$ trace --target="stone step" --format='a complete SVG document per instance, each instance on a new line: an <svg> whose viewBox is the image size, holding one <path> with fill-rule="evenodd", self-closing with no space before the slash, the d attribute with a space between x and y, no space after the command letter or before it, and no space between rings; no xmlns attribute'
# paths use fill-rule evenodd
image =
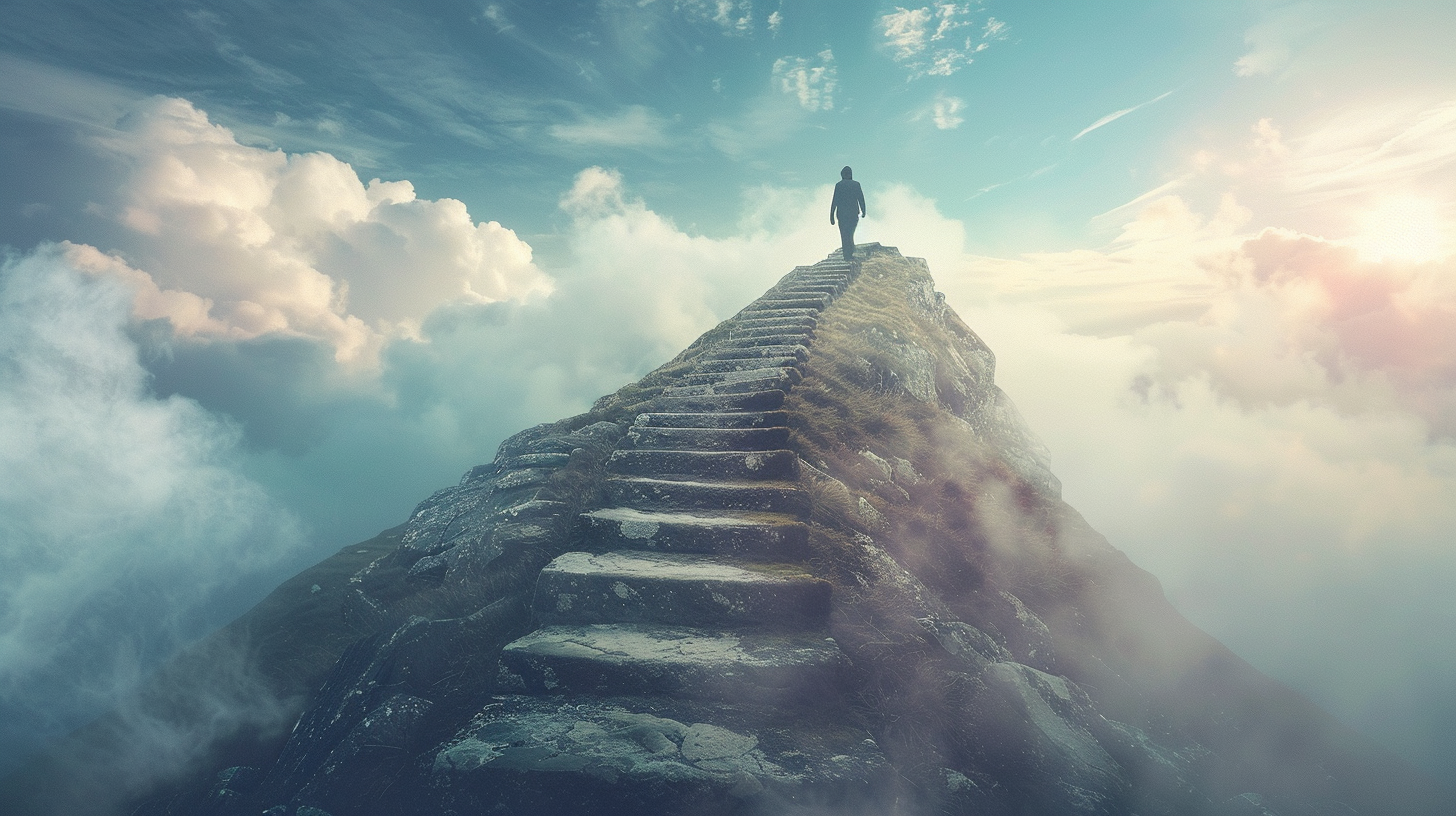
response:
<svg viewBox="0 0 1456 816"><path fill-rule="evenodd" d="M830 584L795 565L758 563L714 555L656 553L639 549L601 553L571 552L557 557L540 572L533 604L537 619L546 625L612 623L659 623L679 626L736 628L746 626L791 630L824 630L830 609Z"/></svg>
<svg viewBox="0 0 1456 816"><path fill-rule="evenodd" d="M775 298L826 295L834 296L844 289L848 282L840 280L798 280L782 283L770 289L765 293L764 297Z"/></svg>
<svg viewBox="0 0 1456 816"><path fill-rule="evenodd" d="M811 317L816 318L822 309L816 308L765 308L753 309L749 307L737 314L733 320L754 318L755 319L777 319Z"/></svg>
<svg viewBox="0 0 1456 816"><path fill-rule="evenodd" d="M813 706L777 707L773 699L720 701L661 696L575 697L568 702L556 696L492 695L459 733L424 757L433 765L434 783L448 786L452 814L662 814L903 813L886 791L896 791L894 769L851 712L838 708L833 697L815 701ZM784 803L813 802L813 810Z"/></svg>
<svg viewBox="0 0 1456 816"><path fill-rule="evenodd" d="M810 558L809 527L790 516L768 513L692 512L656 512L617 507L598 509L579 516L584 539L596 547L607 549L631 548L667 552L715 553L757 560L796 562Z"/></svg>
<svg viewBox="0 0 1456 816"><path fill-rule="evenodd" d="M764 390L775 389L786 391L793 386L786 376L769 379L753 379L731 382L704 384L691 384L665 387L662 393L667 396L685 397L690 396L705 396L755 392Z"/></svg>
<svg viewBox="0 0 1456 816"><path fill-rule="evenodd" d="M727 348L746 348L762 346L790 346L797 345L808 346L813 336L803 333L788 331L749 336L741 336L735 335L724 339L714 344L714 350L719 350Z"/></svg>
<svg viewBox="0 0 1456 816"><path fill-rule="evenodd" d="M817 312L828 306L832 299L828 295L822 296L803 296L779 298L761 298L748 306L745 311L755 312L769 310L802 309L809 309Z"/></svg>
<svg viewBox="0 0 1456 816"><path fill-rule="evenodd" d="M678 377L678 382L687 385L697 385L721 383L730 383L754 380L786 380L790 386L795 385L802 381L802 374L798 369L790 366L767 366L757 368L720 371L700 371L685 373Z"/></svg>
<svg viewBox="0 0 1456 816"><path fill-rule="evenodd" d="M798 287L841 287L847 285L848 281L847 276L823 275L808 275L784 279L766 292L771 293L783 291Z"/></svg>
<svg viewBox="0 0 1456 816"><path fill-rule="evenodd" d="M723 700L761 699L770 695L786 702L838 691L843 658L837 646L821 632L786 634L758 632L743 633L643 624L598 624L574 626L551 626L539 629L503 647L500 660L505 685L535 694L564 693L666 695Z"/></svg>
<svg viewBox="0 0 1456 816"><path fill-rule="evenodd" d="M611 454L606 463L606 471L621 475L656 477L684 477L702 480L728 480L795 481L799 476L799 460L794 452L786 450L756 451L638 450L618 450Z"/></svg>
<svg viewBox="0 0 1456 816"><path fill-rule="evenodd" d="M702 355L700 359L707 361L716 360L742 359L752 357L777 358L792 357L800 361L807 361L809 352L807 347L801 344L775 345L742 345L732 343L718 346Z"/></svg>
<svg viewBox="0 0 1456 816"><path fill-rule="evenodd" d="M770 336L784 336L791 335L798 338L797 343L814 336L814 330L810 328L803 328L790 325L768 325L766 326L743 327L735 326L729 330L728 335L729 339L752 338Z"/></svg>
<svg viewBox="0 0 1456 816"><path fill-rule="evenodd" d="M697 373L736 371L776 367L796 367L800 362L797 358L791 357L766 358L760 357L738 357L728 359L706 360L695 363L691 371Z"/></svg>
<svg viewBox="0 0 1456 816"><path fill-rule="evenodd" d="M748 317L733 320L728 324L729 332L737 329L779 327L787 330L814 329L817 325L817 319L809 317L789 317L785 318L777 317L763 318Z"/></svg>
<svg viewBox="0 0 1456 816"><path fill-rule="evenodd" d="M675 396L667 395L655 397L648 404L662 411L684 412L691 411L723 412L736 411L755 411L776 410L782 407L785 399L785 392L776 389L756 392L704 396L684 395Z"/></svg>
<svg viewBox="0 0 1456 816"><path fill-rule="evenodd" d="M710 428L723 429L774 428L786 426L788 419L787 411L762 411L758 412L663 412L638 414L633 425L668 428Z"/></svg>
<svg viewBox="0 0 1456 816"><path fill-rule="evenodd" d="M789 428L783 426L754 428L724 428L639 426L633 425L628 434L637 450L755 451L778 450L787 447L789 436Z"/></svg>
<svg viewBox="0 0 1456 816"><path fill-rule="evenodd" d="M676 480L641 477L611 476L602 481L608 505L643 510L670 511L716 511L720 510L785 514L807 520L810 510L811 496L794 482L757 481L733 482Z"/></svg>

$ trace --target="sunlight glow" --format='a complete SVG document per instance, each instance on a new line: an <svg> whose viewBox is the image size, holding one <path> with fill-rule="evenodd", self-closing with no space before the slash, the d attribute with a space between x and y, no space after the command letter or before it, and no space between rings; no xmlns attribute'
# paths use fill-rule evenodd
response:
<svg viewBox="0 0 1456 816"><path fill-rule="evenodd" d="M1442 203L1433 199L1407 195L1384 199L1358 218L1360 232L1349 242L1370 260L1423 262L1437 260L1450 253L1451 247L1448 238L1451 232L1450 220Z"/></svg>

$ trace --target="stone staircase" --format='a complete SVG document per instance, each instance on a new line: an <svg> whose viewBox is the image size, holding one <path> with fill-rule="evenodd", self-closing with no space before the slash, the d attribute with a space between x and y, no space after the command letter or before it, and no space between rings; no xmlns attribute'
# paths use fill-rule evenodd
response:
<svg viewBox="0 0 1456 816"><path fill-rule="evenodd" d="M851 283L857 269L833 256L817 265L798 268L715 332L715 338L653 398L606 463L605 504L580 516L583 550L558 556L540 574L533 602L539 628L505 646L500 657L502 684L516 693L500 696L437 759L436 768L455 779L462 807L491 803L535 813L776 812L787 802L861 801L883 787L888 765L876 744L843 708L844 656L829 634L831 584L813 575L808 565L811 500L799 479L799 458L790 449L785 396L801 379L820 312Z"/></svg>
<svg viewBox="0 0 1456 816"><path fill-rule="evenodd" d="M607 461L606 506L582 517L593 552L566 553L543 570L535 595L535 612L543 627L506 646L500 662L517 687L532 693L661 694L725 701L808 698L835 687L842 655L827 634L830 587L801 566L807 557L809 496L799 483L798 458L788 447L787 414L781 409L786 393L802 379L797 365L807 359L819 313L849 284L853 270L848 264L830 261L795 270L729 322L726 338L705 351L654 400L656 411L638 415L625 443Z"/></svg>

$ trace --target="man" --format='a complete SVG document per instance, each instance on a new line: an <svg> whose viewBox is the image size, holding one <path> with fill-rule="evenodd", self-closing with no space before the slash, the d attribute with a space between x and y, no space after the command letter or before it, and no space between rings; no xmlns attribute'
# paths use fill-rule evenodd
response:
<svg viewBox="0 0 1456 816"><path fill-rule="evenodd" d="M853 237L859 218L866 213L865 200L860 183L852 179L852 169L846 165L841 171L841 181L836 184L830 211L830 223L835 225L837 212L842 241L844 261L848 262L853 259L854 242Z"/></svg>

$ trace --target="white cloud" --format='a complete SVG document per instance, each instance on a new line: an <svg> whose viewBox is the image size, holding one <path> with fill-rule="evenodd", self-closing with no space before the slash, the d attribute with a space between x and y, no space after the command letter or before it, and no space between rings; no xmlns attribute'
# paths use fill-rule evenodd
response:
<svg viewBox="0 0 1456 816"><path fill-rule="evenodd" d="M964 109L965 101L955 96L938 96L932 106L932 121L938 129L945 130L954 129L964 122L964 117L959 115Z"/></svg>
<svg viewBox="0 0 1456 816"><path fill-rule="evenodd" d="M988 17L978 33L967 33L962 30L975 28L973 13L978 7L970 3L939 3L931 6L909 9L899 7L878 19L878 30L893 59L911 70L910 79L926 75L949 76L973 62L973 55L987 48L991 42L1003 39L1008 35L1005 22Z"/></svg>
<svg viewBox="0 0 1456 816"><path fill-rule="evenodd" d="M1329 12L1305 1L1273 10L1245 32L1244 41L1248 50L1235 62L1233 69L1236 75L1245 78L1271 74L1286 68L1293 58L1297 47L1318 26L1316 21Z"/></svg>
<svg viewBox="0 0 1456 816"><path fill-rule="evenodd" d="M1353 105L1316 121L1296 123L1292 129L1267 118L1228 138L1210 140L1209 146L1194 152L1175 177L1098 219L1102 223L1125 216L1151 199L1174 192L1193 202L1215 200L1230 191L1265 224L1279 225L1310 234L1332 236L1379 256L1435 259L1456 243L1456 100L1392 97L1375 104Z"/></svg>
<svg viewBox="0 0 1456 816"><path fill-rule="evenodd" d="M781 92L796 97L801 107L809 111L832 110L834 106L834 93L837 87L837 70L831 49L825 49L812 58L798 57L786 57L776 60L772 69L773 82Z"/></svg>
<svg viewBox="0 0 1456 816"><path fill-rule="evenodd" d="M1170 96L1173 92L1168 91L1143 103L1108 114L1100 118L1075 135L1071 140L1075 141L1090 133L1142 108L1160 101Z"/></svg>
<svg viewBox="0 0 1456 816"><path fill-rule="evenodd" d="M768 15L767 22L768 28L773 35L777 36L780 32L782 26L783 18L782 14L780 10L776 10Z"/></svg>
<svg viewBox="0 0 1456 816"><path fill-rule="evenodd" d="M476 223L459 200L418 200L409 181L362 183L350 166L325 153L289 155L239 144L232 134L182 99L155 98L139 106L120 129L99 144L129 165L129 175L118 198L99 207L126 228L115 250L129 261L110 267L145 290L180 294L148 301L161 310L175 304L180 312L149 315L171 317L179 331L239 338L281 331L329 341L341 359L358 359L389 334L414 331L422 317L439 304L454 299L484 302L525 297L549 289L549 280L532 264L530 247L496 222Z"/></svg>
<svg viewBox="0 0 1456 816"><path fill-rule="evenodd" d="M1451 231L1451 212L1436 205L1451 170L1444 157L1442 114L1428 110L1401 121L1370 110L1349 112L1349 121L1374 118L1379 127L1322 126L1292 138L1263 121L1239 150L1198 153L1173 186L1140 198L1117 239L1105 248L997 259L970 257L948 242L924 252L951 303L998 353L998 379L1049 446L1068 500L1133 560L1158 575L1176 606L1254 663L1417 762L1449 767L1450 737L1427 725L1434 710L1451 717L1443 690L1456 680L1456 655L1456 636L1444 628L1432 644L1430 622L1449 615L1448 589L1422 576L1456 572L1448 531L1456 525L1456 259L1430 237L1433 230ZM1324 211L1325 236L1266 226L1284 214L1309 215L1313 201ZM1425 247L1421 252L1377 256L1365 241L1394 223L1388 244ZM1307 196L1322 174L1311 168L1334 170L1342 196ZM1414 185L1424 198L1382 198Z"/></svg>
<svg viewBox="0 0 1456 816"><path fill-rule="evenodd" d="M201 635L218 622L217 596L279 563L302 542L291 516L238 471L237 430L183 397L160 399L148 394L148 376L126 331L132 299L124 277L78 273L71 259L95 262L99 255L50 245L0 268L0 711L0 732L9 754L76 727L131 687L173 649ZM136 746L140 753L159 748L155 732Z"/></svg>
<svg viewBox="0 0 1456 816"><path fill-rule="evenodd" d="M630 105L617 114L604 117L585 116L575 123L553 125L548 129L553 137L574 144L611 147L662 147L670 142L665 134L666 120L651 109L641 105Z"/></svg>
<svg viewBox="0 0 1456 816"><path fill-rule="evenodd" d="M674 8L689 19L711 22L719 26L725 34L743 34L752 30L752 16L753 12L751 0L675 0Z"/></svg>

